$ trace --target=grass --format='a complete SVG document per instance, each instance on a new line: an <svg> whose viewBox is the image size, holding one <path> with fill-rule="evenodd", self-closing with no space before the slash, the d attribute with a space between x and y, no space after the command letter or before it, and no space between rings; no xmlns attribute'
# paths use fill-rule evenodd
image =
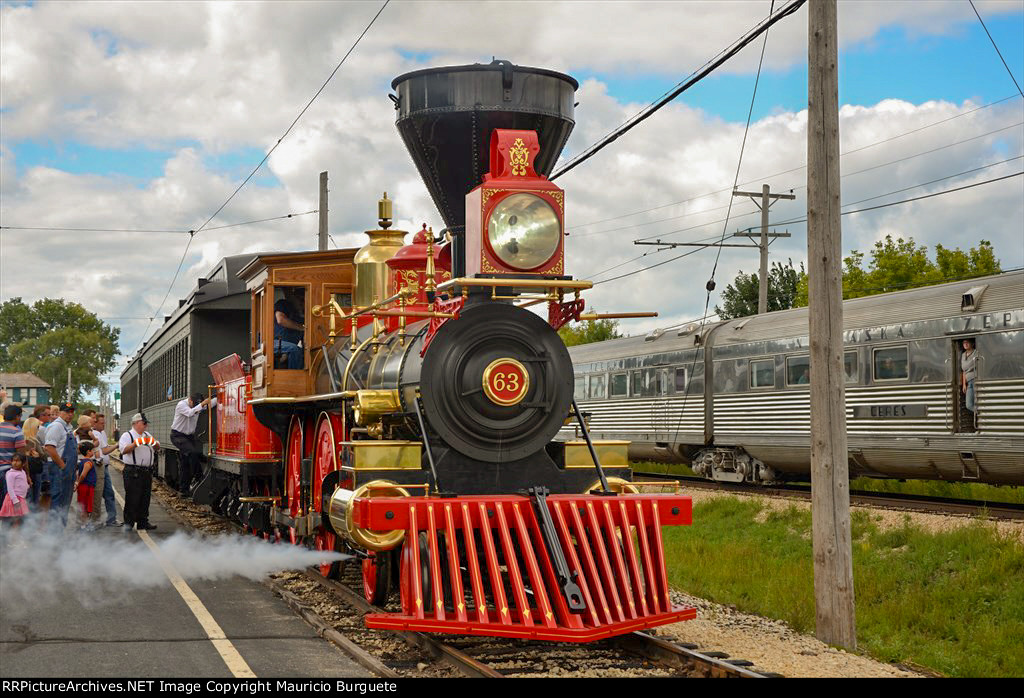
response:
<svg viewBox="0 0 1024 698"><path fill-rule="evenodd" d="M993 502L1003 502L1024 504L1024 487L1008 486L997 486L977 483L936 481L932 480L889 480L861 477L851 481L850 486L851 491L865 491L927 496ZM694 476L693 471L685 464L640 461L630 464L637 471L686 476Z"/></svg>
<svg viewBox="0 0 1024 698"><path fill-rule="evenodd" d="M858 511L853 513L852 526L858 648L883 661L917 664L953 677L1020 676L1024 673L1024 545L978 522L945 532L927 532L905 520L903 526L881 530L872 514ZM734 605L740 610L787 621L793 627L806 633L815 630L810 510L793 506L781 511L765 510L762 501L736 498L719 498L694 506L693 526L665 528L665 543L671 584L696 596Z"/></svg>

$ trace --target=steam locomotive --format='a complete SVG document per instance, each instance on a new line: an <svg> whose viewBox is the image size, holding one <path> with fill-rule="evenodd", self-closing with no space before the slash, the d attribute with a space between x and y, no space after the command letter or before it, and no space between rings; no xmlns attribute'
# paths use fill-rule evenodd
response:
<svg viewBox="0 0 1024 698"><path fill-rule="evenodd" d="M678 493L642 492L631 481L625 441L593 441L573 397L573 366L557 328L580 318L589 282L565 274L565 192L547 178L573 127L575 79L557 72L497 62L415 71L393 80L397 127L445 223L438 235L425 226L405 245L406 232L392 230L392 203L385 193L378 206L378 227L361 250L258 254L234 269L250 297L249 346L210 364L217 406L208 466L191 496L240 522L256 535L356 555L367 598L380 605L397 592L401 611L367 615L369 627L583 642L694 617L696 610L670 602L661 527L691 523L691 499ZM555 441L560 428L574 420L583 438ZM322 565L322 574L337 576L341 562ZM527 308L547 304L547 319Z"/></svg>

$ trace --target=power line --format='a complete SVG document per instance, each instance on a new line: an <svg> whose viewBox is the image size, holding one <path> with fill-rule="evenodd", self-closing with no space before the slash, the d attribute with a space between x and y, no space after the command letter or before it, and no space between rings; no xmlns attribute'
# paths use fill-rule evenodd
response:
<svg viewBox="0 0 1024 698"><path fill-rule="evenodd" d="M1024 125L1024 121L996 129L974 136L941 146L852 172L842 173L841 178L853 176L903 162L919 157L937 152L1014 128ZM580 237L630 229L672 220L728 207L726 204L715 209L708 209L702 212L689 213L667 218L610 229L588 233L576 234ZM678 231L663 233L642 238L638 240L648 240L654 237L659 237L672 234ZM782 188L794 191L806 188L806 184ZM753 211L744 215L752 215L758 211Z"/></svg>
<svg viewBox="0 0 1024 698"><path fill-rule="evenodd" d="M228 204L266 162L280 144L323 91L390 2L390 0L385 0L383 4L336 66L328 77L287 128L252 171L232 193L200 227L193 231L189 231L189 237L181 259L163 300L153 313L154 318L159 314L173 287L195 235L203 230ZM146 335L152 324L152 319L143 334L139 345L133 354L144 344Z"/></svg>
<svg viewBox="0 0 1024 698"><path fill-rule="evenodd" d="M336 66L328 77L291 123L282 135L269 150L253 170L224 202L195 232L201 232L237 194L266 162L272 154L330 82L391 0L386 0Z"/></svg>
<svg viewBox="0 0 1024 698"><path fill-rule="evenodd" d="M942 124L992 107L1012 99L1017 99L1018 95L1011 95L975 108L890 137L845 151L840 155L843 156L869 149ZM646 213L731 191L728 187L653 207L573 226L568 230L573 230ZM807 168L805 164L783 171L759 177L740 183L744 186L753 183L792 173ZM717 210L727 207L724 205L715 209L707 209L704 211ZM684 215L695 215L702 212L685 213ZM675 216L664 220L672 220L683 216ZM591 234L598 234L605 231L599 231ZM630 227L649 224L643 223Z"/></svg>
<svg viewBox="0 0 1024 698"><path fill-rule="evenodd" d="M658 100L636 114L619 127L594 144L588 147L548 178L553 181L585 161L651 116L692 86L696 84L731 58L780 20L794 13L804 4L805 0L795 0L775 14L763 20L736 41Z"/></svg>
<svg viewBox="0 0 1024 698"><path fill-rule="evenodd" d="M1022 91L1020 86L1005 60L995 41L984 22L974 4L973 0L969 0L970 4L981 24L1002 62L1007 72L1010 76L1022 97L1024 97L1024 91Z"/></svg>
<svg viewBox="0 0 1024 698"><path fill-rule="evenodd" d="M887 203L865 208L842 212L840 215L849 215L857 213L870 211L917 201L957 192L1019 176L1024 175L1024 171L1022 171L955 188L932 193L899 201ZM807 218L805 217L800 219L795 219L771 224L776 226L806 222Z"/></svg>
<svg viewBox="0 0 1024 698"><path fill-rule="evenodd" d="M114 229L92 228L60 227L7 226L0 226L0 229L11 230L62 231L71 232L103 232L126 233L163 233L186 234L194 233L196 231L161 229ZM249 225L297 217L317 213L317 210L303 212L291 213L274 217L210 227L205 230L215 230Z"/></svg>
<svg viewBox="0 0 1024 698"><path fill-rule="evenodd" d="M956 192L1004 180L1012 177L1024 175L1023 171L972 184L908 199L855 210L842 212L842 216L894 206ZM596 285L641 273L701 250L706 248L702 247L672 258L668 260L615 277L594 283ZM806 217L795 219L772 223L773 226L779 226L806 222Z"/></svg>

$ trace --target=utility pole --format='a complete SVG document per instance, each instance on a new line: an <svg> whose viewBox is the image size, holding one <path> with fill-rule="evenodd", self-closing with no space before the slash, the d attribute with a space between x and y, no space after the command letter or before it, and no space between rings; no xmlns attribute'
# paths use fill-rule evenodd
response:
<svg viewBox="0 0 1024 698"><path fill-rule="evenodd" d="M767 269L768 249L773 239L792 237L789 232L766 232L766 212L763 216L763 223L760 243L754 241L749 232L735 232L732 237L746 237L751 240L753 244L731 244L722 242L712 243L675 243L658 241L634 241L634 245L647 245L658 246L664 249L671 249L685 246L700 247L758 248L760 252L760 258L761 264L759 278L759 304L758 315L767 312L767 296L768 278ZM780 198L796 198L791 195L777 195L771 195ZM769 185L764 185L766 191ZM763 210L767 212L767 207Z"/></svg>
<svg viewBox="0 0 1024 698"><path fill-rule="evenodd" d="M318 247L318 251L324 251L328 249L328 190L327 186L328 178L328 171L320 172L319 181L319 224Z"/></svg>
<svg viewBox="0 0 1024 698"><path fill-rule="evenodd" d="M67 401L70 402L72 401L71 370L70 365L67 370Z"/></svg>
<svg viewBox="0 0 1024 698"><path fill-rule="evenodd" d="M770 206L778 199L795 200L795 194L771 194L769 184L763 184L761 193L733 191L732 196L748 196L761 210L761 228L760 257L758 314L763 314L767 312L768 283L768 220Z"/></svg>
<svg viewBox="0 0 1024 698"><path fill-rule="evenodd" d="M849 501L849 482L845 400L845 376L843 368L839 126L838 102L837 0L811 0L808 4L809 63L807 149L807 236L809 295L811 471L812 481L812 529L817 637L825 643L856 649L856 632Z"/></svg>

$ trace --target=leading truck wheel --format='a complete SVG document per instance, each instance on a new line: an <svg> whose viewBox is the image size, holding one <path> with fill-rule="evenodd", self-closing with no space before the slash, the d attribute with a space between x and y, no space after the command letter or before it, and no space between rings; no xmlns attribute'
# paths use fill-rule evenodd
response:
<svg viewBox="0 0 1024 698"><path fill-rule="evenodd" d="M336 535L321 530L316 533L314 541L314 546L317 551L323 551L336 552ZM321 562L317 567L322 576L329 579L338 579L341 575L342 561L337 561Z"/></svg>
<svg viewBox="0 0 1024 698"><path fill-rule="evenodd" d="M365 558L362 563L363 586L365 598L373 605L384 605L390 593L391 571L391 555L389 551L370 553L369 557Z"/></svg>

